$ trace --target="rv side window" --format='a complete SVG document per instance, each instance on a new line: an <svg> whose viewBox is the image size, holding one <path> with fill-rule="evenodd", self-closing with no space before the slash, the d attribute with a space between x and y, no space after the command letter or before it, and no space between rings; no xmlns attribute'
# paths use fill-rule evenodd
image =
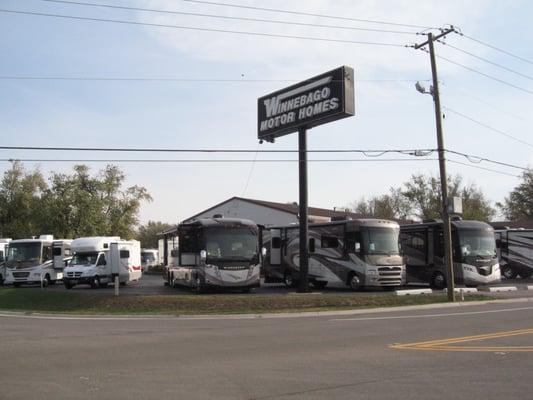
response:
<svg viewBox="0 0 533 400"><path fill-rule="evenodd" d="M130 253L129 250L120 250L120 257L121 259L125 259L130 257Z"/></svg>
<svg viewBox="0 0 533 400"><path fill-rule="evenodd" d="M337 248L339 245L339 241L337 237L327 236L321 236L321 247L324 248Z"/></svg>
<svg viewBox="0 0 533 400"><path fill-rule="evenodd" d="M54 247L53 250L53 256L61 256L62 254L61 247Z"/></svg>
<svg viewBox="0 0 533 400"><path fill-rule="evenodd" d="M281 244L282 242L280 237L276 237L272 238L272 248L277 249L281 248Z"/></svg>
<svg viewBox="0 0 533 400"><path fill-rule="evenodd" d="M44 246L43 249L43 262L46 261L50 260L52 258L51 255L52 251L51 246Z"/></svg>

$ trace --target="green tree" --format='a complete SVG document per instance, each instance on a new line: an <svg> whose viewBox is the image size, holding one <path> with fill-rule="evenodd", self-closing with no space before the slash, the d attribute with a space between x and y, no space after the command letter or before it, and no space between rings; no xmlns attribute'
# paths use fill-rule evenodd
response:
<svg viewBox="0 0 533 400"><path fill-rule="evenodd" d="M158 234L172 227L173 225L165 223L158 221L148 221L148 223L144 225L140 225L137 231L135 238L140 241L143 248L158 248Z"/></svg>
<svg viewBox="0 0 533 400"><path fill-rule="evenodd" d="M528 169L522 173L522 182L512 190L508 197L505 198L503 203L498 203L497 205L507 219L512 220L529 219L533 219L533 169Z"/></svg>
<svg viewBox="0 0 533 400"><path fill-rule="evenodd" d="M11 168L4 173L0 186L0 236L5 237L10 237L14 239L21 238L26 238L48 232L43 232L39 222L42 218L41 196L47 187L46 183L40 171L36 170L32 171L26 171L21 162L16 161L11 164Z"/></svg>

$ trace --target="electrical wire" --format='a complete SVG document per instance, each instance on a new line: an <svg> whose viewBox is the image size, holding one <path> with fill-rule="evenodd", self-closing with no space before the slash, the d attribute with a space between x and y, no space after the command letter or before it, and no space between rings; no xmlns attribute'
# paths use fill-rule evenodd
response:
<svg viewBox="0 0 533 400"><path fill-rule="evenodd" d="M298 163L299 159L211 159L82 159L78 158L74 159L57 159L29 158L1 158L0 162L12 162L16 161L29 162L95 162L118 163L278 163L293 162ZM437 161L437 158L411 159L393 158L387 159L309 159L308 162L406 162Z"/></svg>
<svg viewBox="0 0 533 400"><path fill-rule="evenodd" d="M135 77L106 77L56 76L40 76L18 75L2 75L0 80L47 80L70 81L102 81L147 82L184 82L217 83L256 83L283 82L292 83L302 81L295 79L251 79L243 78L239 79L207 78L183 78ZM382 83L414 82L422 80L410 79L355 79L355 83ZM429 78L423 81L430 81Z"/></svg>
<svg viewBox="0 0 533 400"><path fill-rule="evenodd" d="M442 108L447 110L447 111L457 115L481 126L492 131L504 136L517 142L524 144L528 146L533 147L532 143L526 141L511 135L499 129L493 127L489 125L475 119L467 115L455 110L445 106Z"/></svg>
<svg viewBox="0 0 533 400"><path fill-rule="evenodd" d="M502 53L515 58L522 61L533 65L533 61L515 54L508 51L495 46L488 43L467 35L461 32L456 31L456 33L463 37L482 45Z"/></svg>
<svg viewBox="0 0 533 400"><path fill-rule="evenodd" d="M412 32L380 29L333 25L306 23L291 21L287 21L267 19L254 18L231 16L200 13L195 13L171 10L166 10L115 5L99 3L92 3L75 1L59 0L40 0L45 2L67 4L82 6L108 8L113 9L137 11L146 12L188 16L203 17L230 20L237 20L251 22L258 22L276 24L312 27L347 30L364 31L380 33L400 34L411 35L416 35L416 32Z"/></svg>
<svg viewBox="0 0 533 400"><path fill-rule="evenodd" d="M527 168L507 163L496 161L482 157L468 154L452 150L444 150L448 153L462 156L466 158L470 163L473 163L478 164L482 162L487 162L495 164L502 166L518 169L523 171L527 171L529 169Z"/></svg>
<svg viewBox="0 0 533 400"><path fill-rule="evenodd" d="M291 35L273 34L268 33L244 31L217 29L165 24L149 23L145 22L98 18L58 14L24 11L4 9L0 9L0 12L15 14L38 16L78 20L93 22L100 22L115 23L129 25L157 27L199 31L207 32L224 33L263 37L293 39L315 41L334 43L339 43L365 45L383 46L394 47L406 47L404 44L396 43L348 40L316 37Z"/></svg>
<svg viewBox="0 0 533 400"><path fill-rule="evenodd" d="M454 160L448 159L447 162L448 162L465 166L478 169L487 171L499 174L513 177L520 178L520 175L517 175L500 171L492 169L474 165Z"/></svg>
<svg viewBox="0 0 533 400"><path fill-rule="evenodd" d="M533 77L507 67L498 63L497 63L468 51L455 46L439 39L438 42L461 53L466 54L472 57L485 62L489 64L522 77L533 81Z"/></svg>
<svg viewBox="0 0 533 400"><path fill-rule="evenodd" d="M419 25L399 23L378 20L362 19L347 17L323 14L313 13L308 12L287 10L243 5L231 3L221 3L212 1L192 0L180 0L184 2L201 4L235 8L255 10L258 11L264 11L296 15L308 16L326 18L340 20L360 22L406 27L418 29L434 29L434 27L423 26Z"/></svg>

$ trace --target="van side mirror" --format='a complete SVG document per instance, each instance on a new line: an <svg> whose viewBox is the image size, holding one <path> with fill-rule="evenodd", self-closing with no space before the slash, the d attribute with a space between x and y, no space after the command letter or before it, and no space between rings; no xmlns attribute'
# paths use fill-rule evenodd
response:
<svg viewBox="0 0 533 400"><path fill-rule="evenodd" d="M315 251L315 238L310 238L309 241L309 251L310 253L314 253Z"/></svg>

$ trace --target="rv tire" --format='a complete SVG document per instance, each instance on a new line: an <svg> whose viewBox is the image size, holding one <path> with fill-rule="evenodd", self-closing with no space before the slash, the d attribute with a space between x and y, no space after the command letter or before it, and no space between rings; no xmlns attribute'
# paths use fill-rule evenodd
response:
<svg viewBox="0 0 533 400"><path fill-rule="evenodd" d="M283 280L285 285L290 288L294 288L298 286L298 281L295 279L290 271L286 271L284 275L284 280Z"/></svg>
<svg viewBox="0 0 533 400"><path fill-rule="evenodd" d="M431 278L430 283L430 287L436 289L441 290L447 287L447 284L446 279L442 273L440 272L436 272Z"/></svg>
<svg viewBox="0 0 533 400"><path fill-rule="evenodd" d="M360 277L354 272L352 272L349 276L347 281L348 285L352 291L359 291L361 290L363 285L362 285Z"/></svg>
<svg viewBox="0 0 533 400"><path fill-rule="evenodd" d="M501 274L507 279L514 279L516 278L518 274L513 268L508 265L507 265L503 267L502 266Z"/></svg>
<svg viewBox="0 0 533 400"><path fill-rule="evenodd" d="M91 286L93 289L97 289L100 288L100 280L98 276L95 276L92 281Z"/></svg>
<svg viewBox="0 0 533 400"><path fill-rule="evenodd" d="M42 287L47 287L49 285L50 281L50 277L47 273L42 279Z"/></svg>

